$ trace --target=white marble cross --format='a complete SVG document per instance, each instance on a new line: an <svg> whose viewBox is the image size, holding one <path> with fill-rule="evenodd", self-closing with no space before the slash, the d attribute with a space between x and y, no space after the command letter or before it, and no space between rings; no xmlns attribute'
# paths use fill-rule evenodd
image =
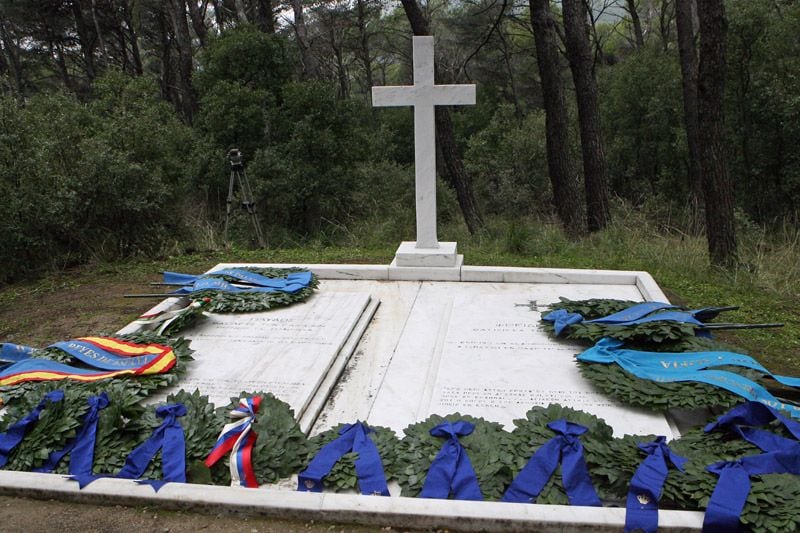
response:
<svg viewBox="0 0 800 533"><path fill-rule="evenodd" d="M475 85L434 85L434 39L430 36L414 36L413 41L413 86L394 86L372 87L372 96L373 106L379 107L400 106L414 106L415 164L416 220L417 237L416 248L439 249L436 220L436 163L435 120L434 105L474 105L476 101Z"/></svg>

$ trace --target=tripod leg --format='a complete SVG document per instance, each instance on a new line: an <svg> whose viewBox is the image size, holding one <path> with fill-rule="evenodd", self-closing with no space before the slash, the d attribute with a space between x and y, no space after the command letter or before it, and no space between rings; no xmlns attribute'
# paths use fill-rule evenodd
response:
<svg viewBox="0 0 800 533"><path fill-rule="evenodd" d="M231 214L232 205L234 197L234 185L235 173L236 172L232 171L230 176L228 193L226 205L226 216L224 228L224 241L226 245L229 245L228 234L229 223Z"/></svg>
<svg viewBox="0 0 800 533"><path fill-rule="evenodd" d="M246 173L242 172L240 179L242 189L246 204L247 209L251 217L256 237L257 242L260 248L265 248L266 246L263 234L257 214L256 207L251 188Z"/></svg>

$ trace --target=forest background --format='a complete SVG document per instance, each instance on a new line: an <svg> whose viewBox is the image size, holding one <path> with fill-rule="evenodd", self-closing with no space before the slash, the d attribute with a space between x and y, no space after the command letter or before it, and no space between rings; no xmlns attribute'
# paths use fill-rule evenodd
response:
<svg viewBox="0 0 800 533"><path fill-rule="evenodd" d="M370 86L411 83L411 35L429 33L436 37L437 83L477 83L478 104L438 113L440 237L458 241L471 263L650 270L673 297L691 304L744 304L749 321L785 321L784 333L753 332L744 346L774 355L775 370L800 369L800 151L800 3L793 0L548 0L401 0L0 0L0 279L5 303L21 294L12 284L80 265L115 265L116 272L156 259L198 267L210 258L388 262L398 242L414 236L413 117L410 108L372 109ZM244 216L232 226L233 255L222 237L230 169L226 154L234 146L242 150L270 251L252 252L252 228ZM563 132L557 137L547 103L554 90L560 93Z"/></svg>

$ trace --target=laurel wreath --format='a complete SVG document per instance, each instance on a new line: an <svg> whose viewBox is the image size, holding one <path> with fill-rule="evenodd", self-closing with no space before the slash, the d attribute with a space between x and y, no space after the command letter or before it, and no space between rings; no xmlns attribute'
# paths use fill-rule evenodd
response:
<svg viewBox="0 0 800 533"><path fill-rule="evenodd" d="M584 450L584 457L591 474L595 474L591 468L605 465L607 459L604 454L605 446L612 440L613 430L605 421L593 415L556 404L551 404L547 407L533 407L526 414L526 418L514 420L515 428L511 434L516 443L513 466L513 477L518 474L538 449L557 434L546 426L555 420L564 419L587 427L588 431L580 437ZM569 503L561 477L560 466L536 499L535 503L565 505ZM598 487L598 491L601 497L607 496L599 477L592 475L594 487Z"/></svg>
<svg viewBox="0 0 800 533"><path fill-rule="evenodd" d="M602 392L625 404L660 411L675 408L690 409L716 407L731 407L743 401L740 397L728 391L708 384L691 382L658 383L637 378L615 364L586 363L578 361L580 373ZM607 334L620 340L626 341L626 347L648 351L681 352L723 350L727 348L710 339L696 336L694 328L683 329L683 325L664 322L654 322L631 326L605 326L598 324L575 324L571 326L567 338L579 340L588 346ZM560 302L550 305L551 310L561 309L579 313L588 319L599 318L625 309L639 302L609 299L570 300L561 297ZM759 372L737 367L719 367L722 369L737 373L751 380L758 380L763 377ZM543 328L554 336L552 323L542 321Z"/></svg>
<svg viewBox="0 0 800 533"><path fill-rule="evenodd" d="M323 480L323 484L327 490L340 491L356 489L358 485L358 479L355 469L355 461L358 457L358 453L352 451L342 456ZM384 470L386 481L393 479L397 445L401 442L391 429L379 426L369 426L373 431L367 435L375 444ZM335 427L319 434L309 439L309 450L306 465L315 457L322 447L339 437L339 432L346 424L340 424Z"/></svg>
<svg viewBox="0 0 800 533"><path fill-rule="evenodd" d="M252 456L254 473L259 484L273 483L300 471L308 454L308 440L295 420L294 413L289 404L280 400L270 393L260 392L243 392L237 397L233 397L228 405L217 409L217 415L227 421L229 413L238 406L240 398L257 396L261 396L261 403L251 428L258 436L253 448ZM213 479L216 484L230 484L230 472L228 467L215 472ZM225 466L229 467L229 458L225 459ZM221 424L217 429L217 435L222 428ZM208 447L206 454L212 449Z"/></svg>
<svg viewBox="0 0 800 533"><path fill-rule="evenodd" d="M466 450L476 475L484 498L488 500L498 500L512 479L512 472L514 467L516 442L509 432L505 431L501 424L470 416L454 413L444 417L434 414L424 421L408 426L404 431L405 435L397 447L397 454L393 462L394 476L401 486L403 496L417 496L422 488L429 469L444 442L442 438L430 436L430 430L446 420L453 423L462 419L476 425L473 433L459 439Z"/></svg>
<svg viewBox="0 0 800 533"><path fill-rule="evenodd" d="M203 302L203 311L217 313L261 312L307 300L318 286L319 282L317 276L312 273L311 283L306 287L294 293L278 292L240 292L234 293L211 290L199 291L191 294L191 299ZM306 271L299 268L269 268L245 267L241 269L270 278L284 278L290 274ZM225 276L219 276L227 281L234 282L238 280Z"/></svg>
<svg viewBox="0 0 800 533"><path fill-rule="evenodd" d="M213 290L197 291L188 296L190 303L163 330L163 335L174 335L196 324L205 317L205 312L222 313L233 313L260 312L305 301L310 297L319 285L319 281L316 275L312 273L311 282L308 286L294 293L276 292L241 292L235 293ZM271 268L243 267L240 269L270 278L285 278L288 274L306 271L299 268ZM230 276L221 275L219 277L230 282L238 281Z"/></svg>

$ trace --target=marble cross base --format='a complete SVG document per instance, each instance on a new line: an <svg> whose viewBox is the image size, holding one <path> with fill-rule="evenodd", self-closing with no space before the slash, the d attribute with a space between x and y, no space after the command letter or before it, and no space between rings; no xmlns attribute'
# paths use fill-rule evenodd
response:
<svg viewBox="0 0 800 533"><path fill-rule="evenodd" d="M416 241L403 241L397 249L395 257L394 266L399 267L458 267L463 260L463 256L457 254L457 242L439 242L439 248L416 248Z"/></svg>

